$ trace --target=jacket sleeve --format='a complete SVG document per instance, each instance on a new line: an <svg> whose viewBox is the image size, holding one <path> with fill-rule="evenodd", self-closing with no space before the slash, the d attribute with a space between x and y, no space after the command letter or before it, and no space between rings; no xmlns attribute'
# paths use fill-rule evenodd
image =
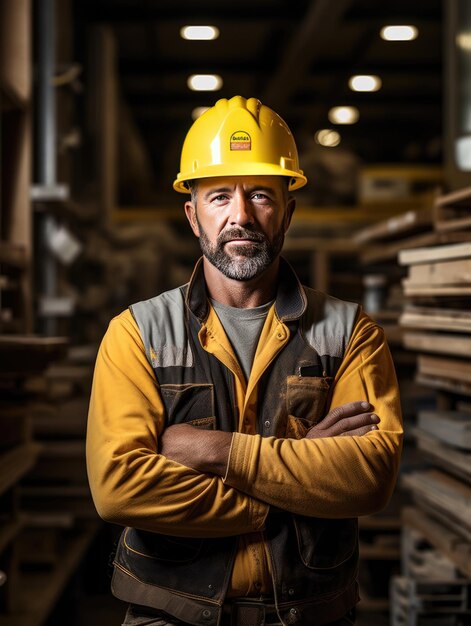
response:
<svg viewBox="0 0 471 626"><path fill-rule="evenodd" d="M356 324L342 363L335 378L330 409L352 401L368 400L380 418L379 430L360 436L340 436L321 439L279 439L272 437L250 436L239 433L234 434L225 482L254 497L279 508L303 515L333 518L353 517L377 512L387 504L394 488L399 465L403 431L398 387L393 362L381 328L365 315L361 314Z"/></svg>
<svg viewBox="0 0 471 626"><path fill-rule="evenodd" d="M269 506L225 484L221 478L204 475L167 459L158 453L158 438L164 427L164 409L155 375L147 359L139 330L129 311L125 311L111 322L100 347L96 363L89 412L87 434L87 466L90 486L95 505L100 516L107 521L155 532L192 537L236 535L263 529Z"/></svg>

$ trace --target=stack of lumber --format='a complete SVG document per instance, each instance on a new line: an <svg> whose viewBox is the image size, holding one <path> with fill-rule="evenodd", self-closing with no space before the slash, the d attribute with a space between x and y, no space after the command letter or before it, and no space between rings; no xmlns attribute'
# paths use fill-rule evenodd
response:
<svg viewBox="0 0 471 626"><path fill-rule="evenodd" d="M442 582L452 578L451 571L460 577L470 577L471 535L471 224L471 188L436 198L432 207L408 211L363 229L355 235L365 273L382 276L387 288L381 308L369 312L385 329L396 366L404 415L405 441L399 487L410 505L402 509L401 556L401 578L392 577L392 624L428 624L426 614L414 609L421 600L421 592L413 581L436 579L436 568L441 564ZM420 533L421 544L404 540L412 533ZM426 558L417 548L426 544L428 550ZM452 617L450 624L458 624L460 617ZM429 623L442 623L439 619Z"/></svg>
<svg viewBox="0 0 471 626"><path fill-rule="evenodd" d="M411 430L422 459L422 466L402 476L402 485L410 491L415 506L403 510L404 535L418 532L429 545L452 563L462 580L461 594L469 594L471 573L471 406L471 187L436 199L433 209L434 231L437 235L460 236L460 242L401 250L398 263L408 271L403 280L403 288L407 303L400 318L404 347L417 357L415 381L419 385L434 392L434 404L418 409L416 424ZM408 591L407 610L417 618L431 611L420 608L422 592L411 584L413 580L432 580L437 568L427 567L417 570L410 566L411 554L403 550L402 569L407 576L404 580L394 579L391 596L398 602L406 584ZM447 604L450 624L461 624L462 614L471 615L471 604L468 597L467 601ZM437 596L436 612L441 591L431 589ZM443 577L443 585L451 581ZM394 618L400 623L399 612Z"/></svg>
<svg viewBox="0 0 471 626"><path fill-rule="evenodd" d="M64 338L29 335L1 335L0 340L0 426L2 433L0 444L0 626L31 626L43 623L57 601L61 592L80 562L99 528L86 482L84 443L86 419L94 350L91 361L86 363L68 358L68 341Z"/></svg>

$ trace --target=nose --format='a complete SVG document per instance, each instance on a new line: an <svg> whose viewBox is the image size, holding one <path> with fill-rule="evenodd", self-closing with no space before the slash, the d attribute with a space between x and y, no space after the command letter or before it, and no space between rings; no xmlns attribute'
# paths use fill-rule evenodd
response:
<svg viewBox="0 0 471 626"><path fill-rule="evenodd" d="M243 226L254 223L253 208L250 201L242 190L234 194L231 204L231 210L229 220L232 225L238 225Z"/></svg>

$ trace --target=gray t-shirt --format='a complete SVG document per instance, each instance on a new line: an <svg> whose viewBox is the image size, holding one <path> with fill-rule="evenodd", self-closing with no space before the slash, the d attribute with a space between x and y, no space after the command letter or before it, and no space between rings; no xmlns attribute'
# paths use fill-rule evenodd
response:
<svg viewBox="0 0 471 626"><path fill-rule="evenodd" d="M251 308L240 308L228 306L211 299L211 302L222 324L229 339L247 380L249 379L250 374L259 338L268 312L274 301L272 301L260 306Z"/></svg>

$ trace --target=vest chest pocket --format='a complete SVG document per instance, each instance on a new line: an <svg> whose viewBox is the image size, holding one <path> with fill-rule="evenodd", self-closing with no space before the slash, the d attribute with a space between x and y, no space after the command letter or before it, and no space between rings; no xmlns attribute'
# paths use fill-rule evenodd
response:
<svg viewBox="0 0 471 626"><path fill-rule="evenodd" d="M215 429L214 389L212 384L201 384L190 383L186 384L162 384L160 387L161 396L166 409L168 425L183 423L188 423L200 428L207 429Z"/></svg>
<svg viewBox="0 0 471 626"><path fill-rule="evenodd" d="M287 376L287 381L286 402L288 415L286 437L299 439L305 436L309 428L321 421L325 417L325 413L332 377L320 377L312 376L300 377L295 375Z"/></svg>

